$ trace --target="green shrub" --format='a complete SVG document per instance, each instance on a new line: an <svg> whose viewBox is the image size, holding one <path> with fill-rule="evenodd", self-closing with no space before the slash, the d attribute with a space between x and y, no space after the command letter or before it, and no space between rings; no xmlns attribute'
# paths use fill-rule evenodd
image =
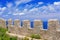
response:
<svg viewBox="0 0 60 40"><path fill-rule="evenodd" d="M1 36L0 39L1 40Z"/></svg>
<svg viewBox="0 0 60 40"><path fill-rule="evenodd" d="M29 38L25 37L21 40L29 40Z"/></svg>
<svg viewBox="0 0 60 40"><path fill-rule="evenodd" d="M10 37L10 40L17 40L17 37Z"/></svg>
<svg viewBox="0 0 60 40"><path fill-rule="evenodd" d="M0 27L0 37L3 37L6 33L7 30L3 28Z"/></svg>
<svg viewBox="0 0 60 40"><path fill-rule="evenodd" d="M38 34L33 34L29 37L37 39L41 39L41 36Z"/></svg>
<svg viewBox="0 0 60 40"><path fill-rule="evenodd" d="M5 29L1 27L0 28L0 32L5 33L6 33L7 29Z"/></svg>
<svg viewBox="0 0 60 40"><path fill-rule="evenodd" d="M6 34L7 29L1 28L0 26L0 40L17 40L17 38L15 37L10 37L10 36Z"/></svg>

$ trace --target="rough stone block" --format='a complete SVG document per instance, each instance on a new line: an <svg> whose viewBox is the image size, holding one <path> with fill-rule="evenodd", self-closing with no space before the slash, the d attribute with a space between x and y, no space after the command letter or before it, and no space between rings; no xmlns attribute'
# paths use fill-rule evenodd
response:
<svg viewBox="0 0 60 40"><path fill-rule="evenodd" d="M44 29L43 28L43 25L41 20L34 20L34 24L33 33L36 34L40 34L40 30Z"/></svg>
<svg viewBox="0 0 60 40"><path fill-rule="evenodd" d="M30 28L30 21L28 20L23 20L23 25L21 29L23 30L20 30L22 35L28 35L29 33L28 32L28 28Z"/></svg>
<svg viewBox="0 0 60 40"><path fill-rule="evenodd" d="M8 21L8 25L12 25L13 24L12 21L13 23L12 19L9 19Z"/></svg>
<svg viewBox="0 0 60 40"><path fill-rule="evenodd" d="M16 34L16 30L14 26L12 25L8 25L8 32L11 33Z"/></svg>
<svg viewBox="0 0 60 40"><path fill-rule="evenodd" d="M56 35L56 31L57 33L56 28L57 28L59 24L57 19L50 19L48 22L48 28L49 36L54 38L53 39L53 40L57 40L56 37L57 39Z"/></svg>
<svg viewBox="0 0 60 40"><path fill-rule="evenodd" d="M15 20L14 21L14 25L16 26L20 26L21 24L20 25L20 21L21 20L17 19Z"/></svg>
<svg viewBox="0 0 60 40"><path fill-rule="evenodd" d="M2 19L0 19L0 27L4 28L8 28L6 26L6 20Z"/></svg>

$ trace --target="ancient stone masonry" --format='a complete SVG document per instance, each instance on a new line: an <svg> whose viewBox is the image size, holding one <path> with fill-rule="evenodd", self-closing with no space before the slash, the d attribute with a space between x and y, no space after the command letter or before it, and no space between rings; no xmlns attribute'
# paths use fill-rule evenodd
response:
<svg viewBox="0 0 60 40"><path fill-rule="evenodd" d="M60 40L60 21L57 21L57 22L56 26L57 24L56 31L56 40Z"/></svg>
<svg viewBox="0 0 60 40"><path fill-rule="evenodd" d="M5 28L6 28L6 20L2 19L0 19L0 27Z"/></svg>
<svg viewBox="0 0 60 40"><path fill-rule="evenodd" d="M40 34L43 39L52 40L60 40L60 21L56 19L49 19L48 22L48 29L43 29L43 21L41 20L34 20L34 26L35 27L31 28L31 25L29 20L24 20L22 21L23 23L22 27L21 25L21 21L18 19L17 19L13 21L11 20L13 19L9 19L8 22L8 32L11 33L20 35L29 36L32 34ZM6 28L7 24L6 26L6 20L2 19L0 19L0 27ZM14 22L14 26L13 24Z"/></svg>
<svg viewBox="0 0 60 40"><path fill-rule="evenodd" d="M16 34L20 34L20 29L21 31L20 27L21 28L20 24L20 20L16 19L15 21L14 19L14 27Z"/></svg>
<svg viewBox="0 0 60 40"><path fill-rule="evenodd" d="M57 40L56 33L56 28L57 28L59 24L57 23L59 23L57 19L50 19L48 22L48 26L49 38L52 40Z"/></svg>
<svg viewBox="0 0 60 40"><path fill-rule="evenodd" d="M30 21L28 20L24 20L23 23L22 29L23 35L29 35L29 30L28 30L30 27Z"/></svg>
<svg viewBox="0 0 60 40"><path fill-rule="evenodd" d="M14 25L13 24L12 19L9 19L8 22L8 30L11 34L12 33L16 34L16 29Z"/></svg>
<svg viewBox="0 0 60 40"><path fill-rule="evenodd" d="M40 31L43 30L43 24L41 20L34 20L34 24L33 33L36 34L40 34Z"/></svg>

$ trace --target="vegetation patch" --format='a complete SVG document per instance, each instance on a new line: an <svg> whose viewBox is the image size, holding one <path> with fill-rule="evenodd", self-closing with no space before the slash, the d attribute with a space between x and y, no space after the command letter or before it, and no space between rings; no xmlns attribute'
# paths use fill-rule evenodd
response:
<svg viewBox="0 0 60 40"><path fill-rule="evenodd" d="M38 34L33 34L29 37L37 39L41 39L41 36Z"/></svg>
<svg viewBox="0 0 60 40"><path fill-rule="evenodd" d="M0 40L17 40L17 37L10 37L10 36L6 34L7 29L1 28L0 26Z"/></svg>
<svg viewBox="0 0 60 40"><path fill-rule="evenodd" d="M23 38L21 39L23 40L29 40L29 38L25 37Z"/></svg>

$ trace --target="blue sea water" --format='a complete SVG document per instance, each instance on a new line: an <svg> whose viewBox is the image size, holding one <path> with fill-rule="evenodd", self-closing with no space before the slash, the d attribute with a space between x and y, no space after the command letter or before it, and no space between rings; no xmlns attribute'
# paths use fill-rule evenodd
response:
<svg viewBox="0 0 60 40"><path fill-rule="evenodd" d="M34 22L30 22L31 28L35 27L34 26Z"/></svg>
<svg viewBox="0 0 60 40"><path fill-rule="evenodd" d="M43 21L43 29L47 29L48 27L48 22L47 21Z"/></svg>

